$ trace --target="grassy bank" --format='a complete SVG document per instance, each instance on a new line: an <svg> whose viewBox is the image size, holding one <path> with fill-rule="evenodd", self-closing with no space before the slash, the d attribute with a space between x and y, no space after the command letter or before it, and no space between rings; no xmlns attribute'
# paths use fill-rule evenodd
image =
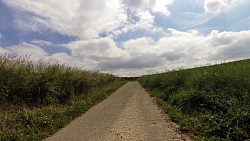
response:
<svg viewBox="0 0 250 141"><path fill-rule="evenodd" d="M190 133L195 140L228 140L241 141L250 138L250 60L245 60L206 67L183 70L173 71L160 74L150 75L144 76L139 79L139 82L148 90L149 90L152 96L156 97L159 104L163 106L166 111L174 121L178 122L182 131Z"/></svg>
<svg viewBox="0 0 250 141"><path fill-rule="evenodd" d="M91 107L107 97L124 84L124 81L112 75L95 72L86 71L74 68L52 61L53 62L44 61L32 62L22 58L18 59L12 59L7 56L0 56L0 134L0 140L38 140L46 137L52 134L67 124L73 119L86 111Z"/></svg>

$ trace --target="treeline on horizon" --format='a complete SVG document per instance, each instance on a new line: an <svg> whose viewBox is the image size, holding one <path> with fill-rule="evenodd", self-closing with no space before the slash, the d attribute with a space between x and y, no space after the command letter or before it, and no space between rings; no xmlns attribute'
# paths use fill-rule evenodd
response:
<svg viewBox="0 0 250 141"><path fill-rule="evenodd" d="M176 70L164 73L151 75L146 75L139 78L139 82L149 91L152 96L156 97L159 104L163 106L166 111L174 121L178 122L182 131L187 132L192 135L195 140L233 140L242 141L250 138L250 60L244 60L226 63L205 67L182 70Z"/></svg>

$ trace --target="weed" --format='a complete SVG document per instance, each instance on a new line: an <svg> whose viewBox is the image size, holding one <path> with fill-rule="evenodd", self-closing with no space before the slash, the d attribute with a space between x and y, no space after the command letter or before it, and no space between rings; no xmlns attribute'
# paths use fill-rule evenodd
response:
<svg viewBox="0 0 250 141"><path fill-rule="evenodd" d="M0 141L37 140L47 137L66 125L72 120L86 111L91 107L104 99L112 93L122 85L124 81L110 74L104 74L97 72L93 72L70 67L52 60L47 61L43 60L35 62L29 61L29 58L14 58L4 55L6 56L0 56L0 130Z"/></svg>
<svg viewBox="0 0 250 141"><path fill-rule="evenodd" d="M154 96L158 99L157 101L162 105L167 112L173 119L175 121L179 122L181 126L181 130L192 134L195 140L237 140L241 141L250 138L250 98L250 60L245 60L205 67L190 69L173 71L160 74L141 76L138 81Z"/></svg>

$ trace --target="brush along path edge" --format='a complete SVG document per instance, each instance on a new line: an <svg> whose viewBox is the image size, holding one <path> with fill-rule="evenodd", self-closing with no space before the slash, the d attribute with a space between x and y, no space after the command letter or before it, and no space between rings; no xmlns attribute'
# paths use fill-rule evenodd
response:
<svg viewBox="0 0 250 141"><path fill-rule="evenodd" d="M71 140L78 141L117 141L121 140L130 141L174 141L191 140L186 136L181 134L178 129L177 125L169 120L161 110L153 101L149 94L145 92L138 82L129 82L122 87L108 98L103 101L92 108L83 115L73 121L67 126L55 134L51 137L47 138L46 141L67 141Z"/></svg>

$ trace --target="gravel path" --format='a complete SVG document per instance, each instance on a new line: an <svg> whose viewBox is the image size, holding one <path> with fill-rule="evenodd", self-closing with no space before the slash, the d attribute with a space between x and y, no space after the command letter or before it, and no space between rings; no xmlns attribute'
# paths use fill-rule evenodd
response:
<svg viewBox="0 0 250 141"><path fill-rule="evenodd" d="M70 124L55 134L51 137L47 138L46 141L123 141L175 141L191 140L179 132L176 124L170 121L164 114L157 106L150 97L148 93L145 92L138 82L129 82L105 100L92 108L80 117L71 122Z"/></svg>

